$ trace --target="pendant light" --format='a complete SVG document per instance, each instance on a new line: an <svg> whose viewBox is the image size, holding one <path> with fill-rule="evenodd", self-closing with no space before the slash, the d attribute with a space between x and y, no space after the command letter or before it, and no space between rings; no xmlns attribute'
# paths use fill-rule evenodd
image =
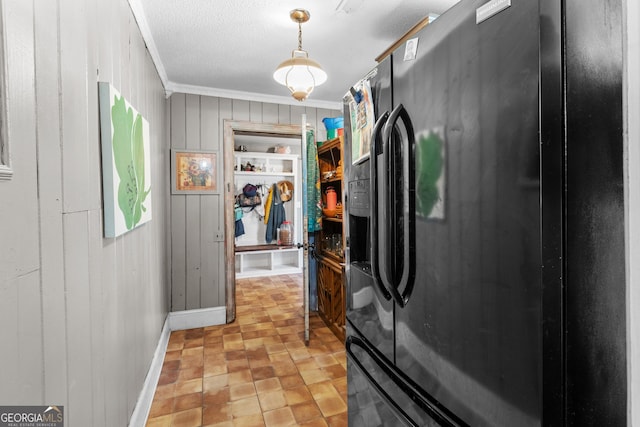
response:
<svg viewBox="0 0 640 427"><path fill-rule="evenodd" d="M301 24L309 20L310 16L308 11L301 9L295 9L290 12L290 17L293 21L298 23L298 48L292 51L292 56L279 65L273 75L273 78L279 83L285 86L290 90L293 97L299 101L304 101L316 86L323 84L327 80L327 75L318 63L309 58L308 53L302 49L302 33Z"/></svg>

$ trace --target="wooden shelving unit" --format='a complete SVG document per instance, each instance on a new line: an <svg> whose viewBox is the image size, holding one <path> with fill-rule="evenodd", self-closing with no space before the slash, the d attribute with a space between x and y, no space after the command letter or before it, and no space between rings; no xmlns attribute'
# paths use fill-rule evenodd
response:
<svg viewBox="0 0 640 427"><path fill-rule="evenodd" d="M341 209L338 213L335 217L323 217L323 229L318 233L316 244L319 249L317 285L318 293L318 312L320 316L327 325L340 339L345 340L345 300L344 243L344 229ZM321 180L321 190L324 198L327 188L333 187L337 194L338 201L342 207L343 199L343 177L342 173L343 143L342 137L338 137L327 141L318 147L318 157ZM324 175L329 175L325 180Z"/></svg>
<svg viewBox="0 0 640 427"><path fill-rule="evenodd" d="M302 272L302 252L295 246L278 246L273 241L270 245L265 242L265 225L256 212L247 209L247 213L242 217L246 234L235 239L235 268L236 278L257 277L284 274L296 274ZM294 242L301 241L302 226L301 209L296 207L301 201L299 168L300 156L296 154L285 154L254 152L234 152L234 178L235 194L239 193L245 184L265 185L263 198L266 198L267 190L272 184L281 180L290 180L294 185L294 200L285 204L287 220L292 221L294 225ZM248 164L252 166L252 170L244 170Z"/></svg>

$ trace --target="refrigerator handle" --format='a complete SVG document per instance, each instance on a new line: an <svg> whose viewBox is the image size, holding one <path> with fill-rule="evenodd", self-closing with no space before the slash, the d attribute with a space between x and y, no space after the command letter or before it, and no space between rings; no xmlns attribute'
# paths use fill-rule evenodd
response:
<svg viewBox="0 0 640 427"><path fill-rule="evenodd" d="M366 377L368 384L375 389L377 393L387 404L389 409L390 409L401 419L407 424L413 427L420 427L391 397L383 387L377 382L363 365L351 348L351 345L357 345L366 351L372 359L376 360L367 348L361 344L362 341L351 336L346 339L346 352L350 357L352 361L360 373Z"/></svg>
<svg viewBox="0 0 640 427"><path fill-rule="evenodd" d="M402 226L403 237L402 256L403 263L402 274L396 283L385 283L385 287L389 289L396 303L402 307L407 305L414 286L416 261L415 250L415 136L413 126L409 114L401 103L391 113L383 131L383 140L396 154L397 144L392 147L394 130L397 123L401 120L406 131L406 140L401 145L402 150L400 154L402 158L402 186L403 202L402 213L403 217ZM399 222L388 223L386 227L399 227ZM389 158L393 158L393 154L389 153ZM383 281L387 279L383 276ZM391 235L388 231L387 236Z"/></svg>
<svg viewBox="0 0 640 427"><path fill-rule="evenodd" d="M397 366L388 361L377 349L364 340L352 335L347 337L345 344L345 349L348 356L357 368L366 378L370 385L374 387L378 393L390 406L393 412L413 427L417 425L413 419L395 402L384 388L380 385L366 368L358 356L352 351L352 346L358 347L364 351L373 363L378 366L393 383L411 400L416 404L441 426L452 427L469 427L467 424L432 396L423 391L414 381L398 370Z"/></svg>
<svg viewBox="0 0 640 427"><path fill-rule="evenodd" d="M377 183L378 170L377 157L383 147L378 142L382 129L389 117L389 112L387 111L377 120L372 131L370 149L370 193L369 191L371 217L370 218L370 239L371 247L370 251L372 280L382 293L385 299L390 300L393 298L388 290L381 282L378 266L378 206L378 200L377 196L378 192Z"/></svg>

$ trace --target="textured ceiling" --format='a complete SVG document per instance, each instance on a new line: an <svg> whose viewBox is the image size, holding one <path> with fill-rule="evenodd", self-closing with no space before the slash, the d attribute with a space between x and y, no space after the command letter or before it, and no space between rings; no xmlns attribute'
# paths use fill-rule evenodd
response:
<svg viewBox="0 0 640 427"><path fill-rule="evenodd" d="M325 107L337 107L349 87L376 65L375 58L428 14L441 14L458 0L342 0L283 0L279 1L251 0L129 0L144 37L168 92L195 93L271 102L299 104L288 95L288 90L274 81L271 76L279 63L291 56L291 51L297 47L297 24L289 18L289 11L296 8L308 9L312 18L303 25L303 48L308 51L310 57L320 63L329 76L325 84L318 87L302 105Z"/></svg>

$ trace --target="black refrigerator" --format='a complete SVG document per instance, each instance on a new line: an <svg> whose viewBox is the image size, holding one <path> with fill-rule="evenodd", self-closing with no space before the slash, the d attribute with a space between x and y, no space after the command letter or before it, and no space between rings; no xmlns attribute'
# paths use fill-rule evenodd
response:
<svg viewBox="0 0 640 427"><path fill-rule="evenodd" d="M626 382L622 76L621 1L571 0L462 0L404 43L347 92L343 101L345 122L345 184L348 401L350 426L609 426L626 425Z"/></svg>

